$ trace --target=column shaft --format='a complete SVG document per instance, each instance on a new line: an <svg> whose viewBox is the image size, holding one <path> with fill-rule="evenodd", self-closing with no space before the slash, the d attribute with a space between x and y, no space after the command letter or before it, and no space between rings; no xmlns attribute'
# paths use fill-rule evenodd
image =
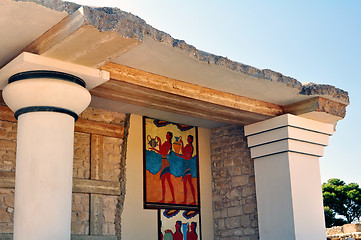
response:
<svg viewBox="0 0 361 240"><path fill-rule="evenodd" d="M48 239L59 240L70 239L71 217L71 209L73 158L74 118L66 114L50 112L35 112L20 115L18 119L17 153L16 172L15 201L14 232L14 240L20 240L27 239L31 240Z"/></svg>
<svg viewBox="0 0 361 240"><path fill-rule="evenodd" d="M78 116L90 103L90 93L86 90L84 81L77 77L66 73L50 71L42 71L38 70L18 73L9 78L9 84L3 89L3 96L7 105L15 112L15 116L18 120L17 150L15 188L14 240L70 240L71 224L72 184L74 129L74 122Z"/></svg>

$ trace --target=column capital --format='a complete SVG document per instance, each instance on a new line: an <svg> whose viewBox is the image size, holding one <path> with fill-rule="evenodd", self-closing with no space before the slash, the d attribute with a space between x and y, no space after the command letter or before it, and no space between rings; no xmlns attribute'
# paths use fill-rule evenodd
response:
<svg viewBox="0 0 361 240"><path fill-rule="evenodd" d="M253 159L287 152L291 152L319 157L323 156L323 148L328 145L329 136L333 134L334 130L334 126L331 124L324 123L300 117L290 114L286 114L268 120L245 126L245 134L248 139L248 145L251 150L251 155Z"/></svg>
<svg viewBox="0 0 361 240"><path fill-rule="evenodd" d="M30 112L55 112L64 113L73 116L77 120L79 114L89 105L91 98L89 91L85 88L86 84L82 79L73 75L61 72L53 71L38 71L28 71L15 74L9 78L9 84L3 89L3 97L5 102L15 113L16 118L22 114Z"/></svg>

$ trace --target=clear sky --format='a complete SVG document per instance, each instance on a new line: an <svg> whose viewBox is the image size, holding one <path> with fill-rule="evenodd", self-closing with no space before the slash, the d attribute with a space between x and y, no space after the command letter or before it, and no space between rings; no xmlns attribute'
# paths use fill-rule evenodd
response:
<svg viewBox="0 0 361 240"><path fill-rule="evenodd" d="M271 69L296 79L301 82L309 82L329 84L348 91L351 103L347 108L346 118L338 123L335 134L330 138L329 146L325 148L325 155L320 160L322 182L330 178L339 178L348 183L353 182L361 184L361 111L361 0L305 0L301 1L291 0L216 0L185 0L181 1L159 0L78 0L73 1L84 5L117 7L138 16L154 27L169 34L175 38L183 40L201 50L226 57L233 60L262 69Z"/></svg>

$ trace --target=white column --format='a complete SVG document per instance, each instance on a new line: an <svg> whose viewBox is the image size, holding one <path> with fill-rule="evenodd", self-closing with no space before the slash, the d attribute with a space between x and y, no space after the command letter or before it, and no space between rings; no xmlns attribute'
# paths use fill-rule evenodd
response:
<svg viewBox="0 0 361 240"><path fill-rule="evenodd" d="M18 121L15 192L14 240L59 240L70 239L71 221L72 185L73 159L74 123L78 116L90 103L90 95L83 80L72 75L59 72L47 71L33 71L16 74L9 79L9 84L3 89L3 97L7 105L14 111Z"/></svg>
<svg viewBox="0 0 361 240"><path fill-rule="evenodd" d="M267 120L246 126L245 131L251 151L251 156L254 160L257 203L260 239L265 240L315 240L326 239L319 161L318 157L322 157L324 147L328 145L328 139L334 130L335 126L287 114Z"/></svg>

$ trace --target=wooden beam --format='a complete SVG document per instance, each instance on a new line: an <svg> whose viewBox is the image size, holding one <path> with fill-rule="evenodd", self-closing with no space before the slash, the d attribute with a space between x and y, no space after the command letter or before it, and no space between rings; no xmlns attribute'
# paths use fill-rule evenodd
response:
<svg viewBox="0 0 361 240"><path fill-rule="evenodd" d="M95 194L91 194L90 197L90 206L89 227L89 231L90 235L100 235L103 233L103 229L105 221L104 216L103 218L104 212L104 200L102 196Z"/></svg>
<svg viewBox="0 0 361 240"><path fill-rule="evenodd" d="M25 47L23 51L37 54L55 59L91 67L97 68L125 53L142 43L138 38L129 38L123 37L115 31L100 31L93 26L89 25L85 15L87 12L80 8L71 15L66 17L29 45Z"/></svg>
<svg viewBox="0 0 361 240"><path fill-rule="evenodd" d="M91 154L90 163L91 166L90 171L91 175L91 179L96 180L103 180L103 166L104 160L103 156L104 142L104 137L100 135L92 134L91 137L91 151L90 149Z"/></svg>
<svg viewBox="0 0 361 240"><path fill-rule="evenodd" d="M13 172L0 172L0 188L15 188L15 173Z"/></svg>
<svg viewBox="0 0 361 240"><path fill-rule="evenodd" d="M107 123L100 122L88 120L80 118L79 118L77 122L75 124L75 130L76 132L80 132L105 136L119 138L123 138L124 132L124 126ZM14 113L6 106L0 105L0 120L13 122L17 122L17 121L14 116Z"/></svg>
<svg viewBox="0 0 361 240"><path fill-rule="evenodd" d="M290 113L296 115L300 115L313 112L323 112L331 115L337 117L344 118L346 114L346 109L347 105L337 102L321 97L316 97L314 98L313 98L298 102L284 106L284 109L285 113Z"/></svg>
<svg viewBox="0 0 361 240"><path fill-rule="evenodd" d="M84 24L84 20L83 15L80 9L79 9L72 14L67 16L62 20L34 41L31 44L24 48L23 52L29 52L41 55L54 46L65 39L77 30Z"/></svg>
<svg viewBox="0 0 361 240"><path fill-rule="evenodd" d="M90 91L92 95L112 100L165 111L200 118L232 124L244 125L270 118L272 116L232 108L219 105L182 96L148 88L141 86L111 79L107 82L97 87Z"/></svg>
<svg viewBox="0 0 361 240"><path fill-rule="evenodd" d="M77 122L75 124L75 131L78 132L93 134L118 138L123 138L124 130L124 126L117 125L113 124L94 121L79 118Z"/></svg>
<svg viewBox="0 0 361 240"><path fill-rule="evenodd" d="M120 183L118 182L108 181L104 181L87 179L83 179L73 178L73 192L76 193L85 193L98 194L109 195L113 195L115 196L120 195Z"/></svg>
<svg viewBox="0 0 361 240"><path fill-rule="evenodd" d="M111 79L133 84L139 86L145 87L150 89L168 93L196 100L230 108L243 111L269 116L276 116L282 114L283 110L281 106L274 104L244 97L216 90L181 81L174 79L151 73L110 62L104 65L101 69L110 72Z"/></svg>
<svg viewBox="0 0 361 240"><path fill-rule="evenodd" d="M120 195L120 182L104 181L94 180L73 178L73 193L87 193L96 194L111 195L115 196ZM15 173L13 172L0 172L0 188L15 188Z"/></svg>

